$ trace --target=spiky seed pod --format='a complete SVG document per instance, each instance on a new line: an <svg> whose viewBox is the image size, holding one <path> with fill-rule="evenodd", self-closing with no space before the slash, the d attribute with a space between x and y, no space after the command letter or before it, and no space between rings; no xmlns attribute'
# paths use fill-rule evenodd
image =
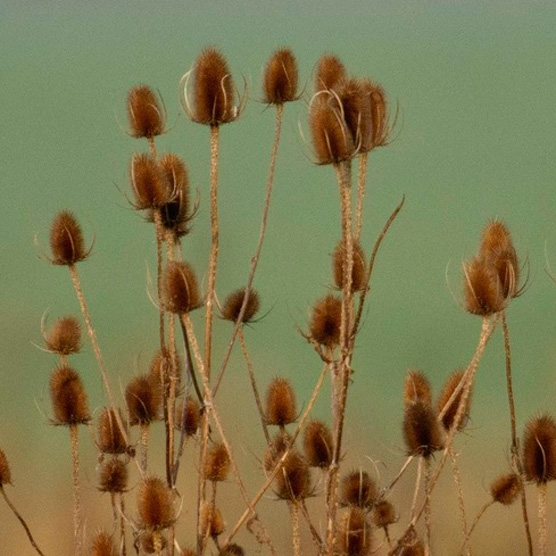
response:
<svg viewBox="0 0 556 556"><path fill-rule="evenodd" d="M286 459L281 469L276 476L275 481L275 491L278 497L284 500L289 500L294 501L304 499L311 495L312 490L311 483L310 469L306 461L296 450L292 449Z"/></svg>
<svg viewBox="0 0 556 556"><path fill-rule="evenodd" d="M344 81L339 88L338 93L342 107L345 122L358 152L367 152L371 149L372 139L371 100L369 92L360 80L351 78Z"/></svg>
<svg viewBox="0 0 556 556"><path fill-rule="evenodd" d="M58 425L63 425L84 424L90 421L90 415L88 405L88 399L81 379L76 371L72 368L68 366L60 366L52 372L50 380L50 392L54 415L54 423Z"/></svg>
<svg viewBox="0 0 556 556"><path fill-rule="evenodd" d="M309 112L309 122L312 138L313 147L316 163L321 165L332 164L337 164L344 161L350 160L355 155L355 147L350 133L347 127L340 111L329 99L319 97L311 104Z"/></svg>
<svg viewBox="0 0 556 556"><path fill-rule="evenodd" d="M11 484L11 473L8 461L4 451L0 449L0 489L6 484Z"/></svg>
<svg viewBox="0 0 556 556"><path fill-rule="evenodd" d="M527 423L525 430L523 442L523 461L525 477L529 481L539 484L556 479L556 422L550 415L542 415L533 419Z"/></svg>
<svg viewBox="0 0 556 556"><path fill-rule="evenodd" d="M80 352L81 346L81 327L79 321L74 317L69 315L58 318L45 336L45 343L48 350L63 355L67 355Z"/></svg>
<svg viewBox="0 0 556 556"><path fill-rule="evenodd" d="M484 316L499 312L505 307L506 300L503 294L500 282L494 268L483 258L474 258L464 264L464 306L469 313Z"/></svg>
<svg viewBox="0 0 556 556"><path fill-rule="evenodd" d="M464 371L456 371L449 376L444 386L439 395L437 402L437 412L440 413L449 401L452 395L460 383L464 376ZM445 429L449 430L453 425L463 392L463 386L442 417L442 423ZM472 389L471 387L465 406L463 415L458 427L460 431L464 429L467 423L470 413L470 409L472 397Z"/></svg>
<svg viewBox="0 0 556 556"><path fill-rule="evenodd" d="M405 440L408 450L411 455L426 457L430 456L433 452L441 449L444 445L444 440L441 428L435 413L431 407L420 402L406 406L404 413L403 430Z"/></svg>
<svg viewBox="0 0 556 556"><path fill-rule="evenodd" d="M98 445L99 449L102 453L115 454L121 454L127 452L127 446L126 441L120 429L114 408L104 408L100 414L98 422ZM121 410L118 408L117 410L120 417L120 421L126 426L124 422Z"/></svg>
<svg viewBox="0 0 556 556"><path fill-rule="evenodd" d="M304 431L303 442L305 456L310 467L315 467L326 468L330 466L332 459L333 441L331 432L328 426L320 421L314 420L308 423Z"/></svg>
<svg viewBox="0 0 556 556"><path fill-rule="evenodd" d="M145 85L139 85L134 87L129 91L127 101L127 108L128 118L132 136L136 138L144 137L149 138L162 134L165 126L165 117L164 112L156 95L152 89Z"/></svg>
<svg viewBox="0 0 556 556"><path fill-rule="evenodd" d="M376 483L365 471L359 470L355 470L343 476L341 480L340 491L340 504L343 506L355 506L368 509L371 508L378 495L378 489Z"/></svg>
<svg viewBox="0 0 556 556"><path fill-rule="evenodd" d="M214 443L209 449L207 453L207 457L204 470L204 477L207 481L216 482L220 482L225 481L230 469L230 458L226 447L221 443Z"/></svg>
<svg viewBox="0 0 556 556"><path fill-rule="evenodd" d="M235 87L225 57L216 49L211 47L204 50L200 55L195 64L193 78L194 99L193 120L199 123L213 126L234 121L237 117L237 108L235 104Z"/></svg>
<svg viewBox="0 0 556 556"><path fill-rule="evenodd" d="M190 195L189 178L186 166L182 159L174 154L166 154L160 160L160 168L168 183L171 194L169 201L164 204L160 209L162 224L164 228L172 232L176 238L182 237L189 232L189 223L192 217Z"/></svg>
<svg viewBox="0 0 556 556"><path fill-rule="evenodd" d="M120 493L125 491L127 487L128 477L128 472L127 465L122 461L115 457L103 463L100 470L99 487L99 491L107 492Z"/></svg>
<svg viewBox="0 0 556 556"><path fill-rule="evenodd" d="M493 481L491 485L490 490L493 500L504 505L511 505L518 497L522 488L522 483L520 477L515 473L508 473L503 475L502 475Z"/></svg>
<svg viewBox="0 0 556 556"><path fill-rule="evenodd" d="M282 104L285 102L296 100L298 84L298 71L296 58L290 48L282 48L273 53L268 62L265 70L263 82L264 96L265 102L271 104Z"/></svg>
<svg viewBox="0 0 556 556"><path fill-rule="evenodd" d="M322 56L318 61L315 74L315 90L316 92L324 90L335 90L346 78L346 71L345 67L338 57L330 54Z"/></svg>
<svg viewBox="0 0 556 556"><path fill-rule="evenodd" d="M148 531L141 535L141 548L148 554L154 554L157 550L155 539L159 544L159 548L163 550L167 547L167 539L158 531Z"/></svg>
<svg viewBox="0 0 556 556"><path fill-rule="evenodd" d="M313 340L326 347L333 348L339 344L340 339L341 317L341 300L333 295L329 294L317 301L313 307L309 327L310 334Z"/></svg>
<svg viewBox="0 0 556 556"><path fill-rule="evenodd" d="M503 251L509 250L513 248L513 244L510 233L505 223L500 220L492 219L484 228L480 243L479 251L482 256L489 257Z"/></svg>
<svg viewBox="0 0 556 556"><path fill-rule="evenodd" d="M65 265L70 266L87 258L89 253L86 251L85 246L82 229L75 216L69 211L60 211L55 217L52 223L50 233L50 245L52 256L51 262L56 265Z"/></svg>
<svg viewBox="0 0 556 556"><path fill-rule="evenodd" d="M160 208L171 200L172 194L169 183L166 176L162 171L160 165L150 155L143 153L137 153L132 156L130 167L130 176L131 184L135 200L135 208L139 210L154 210Z"/></svg>
<svg viewBox="0 0 556 556"><path fill-rule="evenodd" d="M364 253L359 242L356 240L353 244L353 261L351 287L352 292L361 291L366 288L366 266ZM340 241L335 248L333 255L333 273L335 285L338 289L342 290L344 285L344 270L345 250L343 241Z"/></svg>
<svg viewBox="0 0 556 556"><path fill-rule="evenodd" d="M370 101L372 136L370 147L373 148L388 145L390 132L391 131L388 120L388 104L386 94L383 88L378 84L367 81L362 85L370 97Z"/></svg>
<svg viewBox="0 0 556 556"><path fill-rule="evenodd" d="M245 288L240 288L227 296L222 307L222 318L232 322L236 322L240 314L240 312L245 296ZM243 323L247 323L251 322L259 310L260 306L260 299L257 290L251 289L244 314L242 320Z"/></svg>
<svg viewBox="0 0 556 556"><path fill-rule="evenodd" d="M432 389L429 381L425 374L421 371L413 369L409 369L404 382L403 397L404 407L414 403L420 402L428 406L432 406Z"/></svg>
<svg viewBox="0 0 556 556"><path fill-rule="evenodd" d="M117 556L118 553L111 539L110 535L104 532L98 532L95 536L92 542L90 556Z"/></svg>
<svg viewBox="0 0 556 556"><path fill-rule="evenodd" d="M398 522L398 516L392 503L387 500L381 500L374 505L372 513L372 518L374 525L378 528L382 528L387 527L392 524Z"/></svg>
<svg viewBox="0 0 556 556"><path fill-rule="evenodd" d="M400 553L399 551L400 556L425 556L425 549L422 541L415 539L413 543L406 545L402 547Z"/></svg>
<svg viewBox="0 0 556 556"><path fill-rule="evenodd" d="M155 420L159 419L162 406L162 400L160 384L160 379L153 378L151 375L142 375L133 379L128 385L125 392L125 396L130 426L148 424Z"/></svg>
<svg viewBox="0 0 556 556"><path fill-rule="evenodd" d="M188 436L194 436L197 432L199 428L200 418L200 406L198 400L191 396L187 396L184 402L176 406L175 427L179 430L183 429L187 437Z"/></svg>
<svg viewBox="0 0 556 556"><path fill-rule="evenodd" d="M294 422L297 417L296 400L294 391L289 380L284 378L275 378L268 387L266 398L266 407L265 416L267 424L282 426Z"/></svg>
<svg viewBox="0 0 556 556"><path fill-rule="evenodd" d="M201 511L201 529L205 537L209 536L213 538L216 538L224 532L225 526L220 510L208 502L204 502Z"/></svg>
<svg viewBox="0 0 556 556"><path fill-rule="evenodd" d="M266 450L264 460L264 468L267 473L270 473L283 455L288 446L290 445L291 439L290 435L284 431L279 431L273 438L270 446Z"/></svg>
<svg viewBox="0 0 556 556"><path fill-rule="evenodd" d="M357 507L352 507L342 518L338 534L338 543L341 556L365 556L371 553L372 533L371 525L367 522L365 511Z"/></svg>
<svg viewBox="0 0 556 556"><path fill-rule="evenodd" d="M229 544L229 545L219 552L219 556L243 556L246 554L245 553L242 547L234 543Z"/></svg>
<svg viewBox="0 0 556 556"><path fill-rule="evenodd" d="M198 282L192 267L187 262L178 262L174 261L168 263L163 276L163 301L167 310L173 313L180 314L184 314L200 307L202 303Z"/></svg>
<svg viewBox="0 0 556 556"><path fill-rule="evenodd" d="M147 477L141 481L139 488L137 505L142 526L144 528L158 531L166 528L172 525L175 520L175 512L172 497L172 492L161 479L154 477Z"/></svg>

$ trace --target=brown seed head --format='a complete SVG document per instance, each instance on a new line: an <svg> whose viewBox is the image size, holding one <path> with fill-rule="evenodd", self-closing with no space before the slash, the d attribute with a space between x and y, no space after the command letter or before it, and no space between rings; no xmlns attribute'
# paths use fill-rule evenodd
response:
<svg viewBox="0 0 556 556"><path fill-rule="evenodd" d="M389 141L390 131L391 131L388 120L388 105L386 95L384 89L379 85L366 80L362 85L370 97L371 124L372 130L371 134L372 138L369 145L371 149L380 146L386 146Z"/></svg>
<svg viewBox="0 0 556 556"><path fill-rule="evenodd" d="M87 258L89 252L85 248L82 229L75 216L70 211L61 211L55 217L51 225L50 238L50 244L52 255L52 263L56 265L65 265L70 266Z"/></svg>
<svg viewBox="0 0 556 556"><path fill-rule="evenodd" d="M310 469L304 458L294 449L292 449L286 459L282 467L276 476L275 481L275 491L278 497L282 499L294 501L306 498L312 494Z"/></svg>
<svg viewBox="0 0 556 556"><path fill-rule="evenodd" d="M172 232L176 238L186 235L189 231L189 224L192 217L190 194L189 179L188 172L185 164L181 158L174 154L166 154L160 160L160 168L168 183L171 194L170 198L160 209L162 224L164 228Z"/></svg>
<svg viewBox="0 0 556 556"><path fill-rule="evenodd" d="M225 481L230 469L230 460L228 452L223 443L214 443L207 452L207 458L205 464L204 477L207 481L216 482L220 482Z"/></svg>
<svg viewBox="0 0 556 556"><path fill-rule="evenodd" d="M72 368L68 366L60 366L51 373L50 384L50 391L54 415L54 423L60 425L84 424L90 421L90 417L88 405L88 399L81 380L77 372Z"/></svg>
<svg viewBox="0 0 556 556"><path fill-rule="evenodd" d="M219 552L219 556L243 556L246 554L245 553L242 547L234 543L229 544L229 545Z"/></svg>
<svg viewBox="0 0 556 556"><path fill-rule="evenodd" d="M11 473L8 461L4 452L0 448L0 489L6 484L11 484Z"/></svg>
<svg viewBox="0 0 556 556"><path fill-rule="evenodd" d="M402 547L400 553L399 551L400 556L425 556L425 551L423 543L419 539L415 539L411 544L408 544Z"/></svg>
<svg viewBox="0 0 556 556"><path fill-rule="evenodd" d="M128 385L126 389L125 396L128 412L130 425L147 424L160 418L162 404L162 400L160 382L160 378L149 375L142 375L133 379Z"/></svg>
<svg viewBox="0 0 556 556"><path fill-rule="evenodd" d="M317 64L315 76L315 92L326 90L332 90L337 88L346 78L346 71L345 67L338 57L328 54L321 57Z"/></svg>
<svg viewBox="0 0 556 556"><path fill-rule="evenodd" d="M268 62L265 70L263 82L264 94L264 101L270 104L281 104L285 102L296 100L298 81L298 73L297 62L293 53L290 48L284 48L275 51Z"/></svg>
<svg viewBox="0 0 556 556"><path fill-rule="evenodd" d="M355 241L353 245L353 261L351 287L351 292L362 291L366 286L366 266L364 253L359 242ZM344 262L347 264L345 260L345 251L342 239L337 245L333 255L333 274L336 287L342 291L344 282Z"/></svg>
<svg viewBox="0 0 556 556"><path fill-rule="evenodd" d="M201 529L203 533L203 536L215 538L222 534L226 528L220 510L208 502L204 502L201 511Z"/></svg>
<svg viewBox="0 0 556 556"><path fill-rule="evenodd" d="M511 505L518 497L522 488L522 483L520 477L515 473L508 473L497 478L491 485L490 490L493 500L504 505Z"/></svg>
<svg viewBox="0 0 556 556"><path fill-rule="evenodd" d="M236 322L240 314L240 312L245 296L245 288L241 288L228 295L224 302L222 309L222 318L232 322ZM243 323L251 322L259 310L260 306L260 300L258 292L253 289L251 289L244 314L242 320Z"/></svg>
<svg viewBox="0 0 556 556"><path fill-rule="evenodd" d="M463 378L465 372L459 371L451 374L448 378L444 386L439 395L437 403L437 412L440 413L449 401L451 397ZM455 396L453 401L449 406L442 418L442 424L447 431L453 426L463 392L463 388L461 388L459 393ZM463 415L458 427L460 431L464 429L467 423L470 414L470 410L472 395L472 388L467 398L466 404Z"/></svg>
<svg viewBox="0 0 556 556"><path fill-rule="evenodd" d="M307 424L304 431L303 442L305 456L309 466L314 467L326 468L330 466L332 459L333 440L331 432L327 425L321 421L313 420Z"/></svg>
<svg viewBox="0 0 556 556"><path fill-rule="evenodd" d="M169 262L164 272L163 279L163 301L166 308L169 312L180 314L187 313L200 307L202 303L199 287L195 274L191 266L185 262Z"/></svg>
<svg viewBox="0 0 556 556"><path fill-rule="evenodd" d="M45 337L45 341L47 349L53 352L63 355L67 355L80 352L81 346L81 327L78 320L74 317L69 315L57 319L51 328L47 333Z"/></svg>
<svg viewBox="0 0 556 556"><path fill-rule="evenodd" d="M117 556L117 552L115 548L111 539L110 535L104 532L100 532L95 535L91 547L91 556Z"/></svg>
<svg viewBox="0 0 556 556"><path fill-rule="evenodd" d="M172 197L172 192L170 188L170 184L158 163L149 155L136 153L132 158L130 165L130 176L131 184L135 200L135 208L139 210L149 209L154 210L158 209L170 201Z"/></svg>
<svg viewBox="0 0 556 556"><path fill-rule="evenodd" d="M338 542L341 556L365 556L371 553L372 533L371 525L367 522L365 511L357 507L353 507L343 516L338 533Z"/></svg>
<svg viewBox="0 0 556 556"><path fill-rule="evenodd" d="M143 529L144 528L157 531L169 527L175 520L175 513L172 498L172 492L161 479L154 477L147 477L140 482L137 505Z"/></svg>
<svg viewBox="0 0 556 556"><path fill-rule="evenodd" d="M309 328L310 334L314 341L326 347L333 348L339 344L340 338L341 316L341 300L333 295L329 294L316 302L313 308Z"/></svg>
<svg viewBox="0 0 556 556"><path fill-rule="evenodd" d="M297 419L297 414L295 394L289 380L284 378L275 378L268 387L266 399L266 412L265 416L268 424L282 426L293 422Z"/></svg>
<svg viewBox="0 0 556 556"><path fill-rule="evenodd" d="M104 492L115 492L120 493L125 491L127 487L128 477L128 472L126 464L117 458L114 457L103 463L100 470L99 489Z"/></svg>
<svg viewBox="0 0 556 556"><path fill-rule="evenodd" d="M424 457L428 457L435 451L442 449L444 445L443 435L435 413L430 406L419 401L406 406L404 414L403 431L406 444L411 455L416 455Z"/></svg>
<svg viewBox="0 0 556 556"><path fill-rule="evenodd" d="M356 506L367 509L371 508L378 495L378 489L374 480L370 478L368 474L361 470L355 470L343 476L341 480L340 493L340 504L343 506Z"/></svg>
<svg viewBox="0 0 556 556"><path fill-rule="evenodd" d="M464 306L469 313L485 316L498 312L505 307L506 302L498 276L491 264L483 258L474 258L464 264Z"/></svg>
<svg viewBox="0 0 556 556"><path fill-rule="evenodd" d="M193 119L198 123L209 125L217 125L234 121L237 117L237 108L235 104L235 87L225 57L216 49L211 47L204 50L196 61L193 77L194 101Z"/></svg>
<svg viewBox="0 0 556 556"><path fill-rule="evenodd" d="M264 464L264 468L267 473L270 473L283 455L291 441L290 435L284 431L280 431L273 437L271 445L265 450Z"/></svg>
<svg viewBox="0 0 556 556"><path fill-rule="evenodd" d="M371 99L370 91L364 85L362 81L352 78L342 82L339 88L338 93L347 127L351 135L354 144L359 152L368 152L372 147L373 130L372 126Z"/></svg>
<svg viewBox="0 0 556 556"><path fill-rule="evenodd" d="M548 415L543 415L528 422L525 429L523 444L523 461L525 476L527 480L539 484L556 479L556 423L552 417Z"/></svg>
<svg viewBox="0 0 556 556"><path fill-rule="evenodd" d="M157 548L156 544L159 543L159 549L165 550L167 543L167 539L162 535L160 531L147 531L141 535L141 546L144 551L148 554L153 554L157 552Z"/></svg>
<svg viewBox="0 0 556 556"><path fill-rule="evenodd" d="M110 408L104 408L99 415L98 428L98 447L101 452L112 454L121 454L127 452L127 444L118 424L117 418L114 409ZM120 408L117 409L121 422L125 425Z"/></svg>
<svg viewBox="0 0 556 556"><path fill-rule="evenodd" d="M374 505L372 514L372 518L374 525L378 528L382 528L387 527L392 524L398 522L398 516L393 505L387 500L381 500Z"/></svg>
<svg viewBox="0 0 556 556"><path fill-rule="evenodd" d="M152 89L145 85L139 85L134 87L129 91L127 101L127 108L129 124L131 129L131 135L136 138L144 137L149 138L162 134L165 126L165 116L160 104L159 100Z"/></svg>
<svg viewBox="0 0 556 556"><path fill-rule="evenodd" d="M187 396L184 402L178 405L176 409L175 427L180 430L183 428L184 431L187 436L193 436L196 434L199 427L200 419L200 408L198 400L191 396Z"/></svg>
<svg viewBox="0 0 556 556"><path fill-rule="evenodd" d="M424 405L431 406L432 402L432 391L430 383L425 374L421 371L413 369L408 370L404 384L403 397L404 407L419 402L423 403Z"/></svg>

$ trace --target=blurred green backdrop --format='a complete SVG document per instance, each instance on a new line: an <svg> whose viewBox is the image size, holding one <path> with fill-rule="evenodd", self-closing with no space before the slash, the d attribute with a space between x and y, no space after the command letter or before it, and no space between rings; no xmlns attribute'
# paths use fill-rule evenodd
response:
<svg viewBox="0 0 556 556"><path fill-rule="evenodd" d="M408 366L425 369L437 390L449 372L466 364L473 352L481 322L460 308L460 261L474 253L481 229L490 217L507 221L523 261L529 261L530 285L509 310L519 424L542 409L556 412L554 318L556 287L544 271L551 262L556 273L556 193L555 188L556 90L554 30L556 7L551 1L355 1L308 0L304 2L206 1L42 2L3 0L0 10L0 145L1 161L0 246L2 286L0 290L0 445L11 461L16 489L9 489L48 553L68 554L71 545L69 455L66 431L49 427L48 376L56 360L38 349L41 317L47 309L50 318L78 310L65 269L50 266L38 258L47 248L49 225L56 210L71 208L96 241L92 257L79 268L114 385L121 384L146 367L156 347L156 312L147 295L147 277L154 269L153 231L126 203L128 158L147 146L126 136L125 96L132 85L144 82L160 90L168 112L169 132L159 140L160 152L173 151L185 157L201 202L193 233L183 242L186 256L204 277L208 252L208 130L187 121L178 104L178 82L204 46L214 43L225 52L238 82L244 75L252 98L241 120L222 129L220 297L243 284L258 233L274 114L259 102L262 68L273 49L286 44L297 54L302 78L310 92L313 66L323 51L340 55L351 73L380 80L399 114L394 144L371 155L363 241L368 251L393 207L405 193L406 205L385 241L378 260L369 307L359 339L346 431L346 457L350 465L376 466L385 482L405 458L401 432L401 386ZM309 396L321 364L294 327L306 325L309 305L330 286L329 256L340 234L337 192L332 170L311 164L311 151L298 130L306 130L306 99L287 107L268 234L256 282L269 315L246 333L262 388L275 374L290 376L302 404ZM498 336L489 347L478 376L470 431L461 441L463 475L472 512L485 500L485 484L508 465L509 442L502 346ZM255 418L240 357L230 367L221 401L231 434L256 486L262 476L257 461L264 439L249 425ZM32 554L13 516L0 505L0 554ZM437 514L438 554L452 554L448 538L458 528L450 480L445 480L446 510ZM476 535L479 554L502 554L504 545L523 547L521 528L510 525L508 531ZM102 389L89 347L74 362L82 372L94 407L102 406ZM85 489L95 506L95 451L88 446L83 467ZM109 511L92 513L86 531L109 524ZM230 327L217 323L217 351L226 344ZM315 413L327 419L327 394L323 395Z"/></svg>

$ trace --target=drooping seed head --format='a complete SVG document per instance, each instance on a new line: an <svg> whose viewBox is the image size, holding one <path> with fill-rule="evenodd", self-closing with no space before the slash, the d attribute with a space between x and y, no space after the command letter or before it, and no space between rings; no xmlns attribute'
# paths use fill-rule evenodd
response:
<svg viewBox="0 0 556 556"><path fill-rule="evenodd" d="M419 402L423 403L424 405L431 406L432 402L432 389L429 381L425 374L421 371L413 369L409 369L407 373L404 383L403 397L404 407Z"/></svg>
<svg viewBox="0 0 556 556"><path fill-rule="evenodd" d="M180 262L174 261L168 263L163 275L163 301L167 310L173 313L180 314L187 313L200 307L202 303L198 282L192 267L187 262Z"/></svg>
<svg viewBox="0 0 556 556"><path fill-rule="evenodd" d="M552 417L548 415L543 415L533 419L527 423L525 430L523 442L523 463L525 476L527 480L539 484L556 479L556 423Z"/></svg>
<svg viewBox="0 0 556 556"><path fill-rule="evenodd" d="M426 405L419 401L406 406L404 413L403 431L405 440L409 454L419 456L428 457L435 451L442 449L444 445L444 438L438 421L435 413L430 405Z"/></svg>
<svg viewBox="0 0 556 556"><path fill-rule="evenodd" d="M506 302L498 276L491 264L485 259L480 257L476 257L464 263L464 306L469 313L484 316L499 312L505 307Z"/></svg>
<svg viewBox="0 0 556 556"><path fill-rule="evenodd" d="M81 327L79 322L75 317L68 315L57 319L45 336L45 343L48 350L61 355L68 355L79 352L81 348Z"/></svg>
<svg viewBox="0 0 556 556"><path fill-rule="evenodd" d="M65 425L84 424L90 421L90 415L88 405L88 399L81 379L76 371L72 368L68 366L60 366L52 372L50 380L50 392L54 416L54 423L58 425Z"/></svg>
<svg viewBox="0 0 556 556"><path fill-rule="evenodd" d="M149 138L162 134L165 126L165 115L157 96L151 88L145 85L139 85L134 87L129 91L127 101L127 108L128 118L132 136L136 138L144 137Z"/></svg>
<svg viewBox="0 0 556 556"><path fill-rule="evenodd" d="M240 312L245 296L245 288L241 288L228 295L224 302L222 309L222 318L232 322L236 322L240 314ZM242 318L242 323L247 323L251 322L259 310L260 306L260 300L258 292L253 289L251 289L244 314Z"/></svg>
<svg viewBox="0 0 556 556"><path fill-rule="evenodd" d="M128 473L127 465L122 461L115 457L114 457L103 463L100 469L99 486L99 490L105 492L119 493L127 491Z"/></svg>
<svg viewBox="0 0 556 556"><path fill-rule="evenodd" d="M493 500L504 505L511 505L517 499L521 492L522 488L522 482L519 476L515 473L508 473L503 475L502 475L492 482L490 490Z"/></svg>
<svg viewBox="0 0 556 556"><path fill-rule="evenodd" d="M89 253L85 248L85 246L82 229L75 216L70 211L61 211L55 217L52 223L50 233L50 245L52 256L51 260L53 264L70 266L87 258Z"/></svg>
<svg viewBox="0 0 556 556"><path fill-rule="evenodd" d="M329 348L333 348L339 344L340 338L341 316L341 300L333 295L329 294L318 300L313 307L309 329L312 339L318 343Z"/></svg>
<svg viewBox="0 0 556 556"><path fill-rule="evenodd" d="M326 90L335 90L346 78L346 68L336 55L327 54L322 56L318 61L315 74L315 92Z"/></svg>
<svg viewBox="0 0 556 556"><path fill-rule="evenodd" d="M175 427L179 430L184 430L186 436L193 436L196 434L199 427L200 419L200 408L198 400L191 396L187 396L184 402L178 405L176 408Z"/></svg>
<svg viewBox="0 0 556 556"><path fill-rule="evenodd" d="M145 425L159 419L162 406L162 400L160 382L160 377L154 378L150 375L142 375L133 379L128 385L126 389L125 396L130 425Z"/></svg>
<svg viewBox="0 0 556 556"><path fill-rule="evenodd" d="M448 403L454 392L464 377L464 372L460 371L451 374L448 378L444 386L439 395L437 402L437 412L440 413ZM452 428L460 402L462 398L463 390L463 386L454 398L453 402L450 403L441 420L444 427L447 431ZM458 426L459 431L463 430L467 423L470 413L470 409L472 397L472 387L468 395L462 418Z"/></svg>
<svg viewBox="0 0 556 556"><path fill-rule="evenodd" d="M135 208L139 210L154 210L158 209L170 201L172 197L172 192L170 188L170 184L157 161L149 155L144 153L137 153L132 156L130 167L130 177L132 189L135 199Z"/></svg>
<svg viewBox="0 0 556 556"><path fill-rule="evenodd" d="M121 454L127 452L127 444L118 424L116 414L113 408L103 408L99 416L98 425L98 445L99 449L102 453L115 454ZM121 424L126 428L120 408L117 409Z"/></svg>
<svg viewBox="0 0 556 556"><path fill-rule="evenodd" d="M139 488L137 505L142 526L147 529L156 530L156 531L167 528L173 524L176 518L173 503L171 491L161 479L154 477L147 477L141 481Z"/></svg>
<svg viewBox="0 0 556 556"><path fill-rule="evenodd" d="M267 424L282 426L294 422L297 417L296 400L294 391L288 379L282 378L275 378L268 387L266 398L266 409L265 416Z"/></svg>
<svg viewBox="0 0 556 556"><path fill-rule="evenodd" d="M6 484L11 484L11 472L7 458L3 450L0 449L0 489Z"/></svg>
<svg viewBox="0 0 556 556"><path fill-rule="evenodd" d="M117 556L118 552L116 550L109 534L105 532L98 532L95 536L92 542L90 556Z"/></svg>
<svg viewBox="0 0 556 556"><path fill-rule="evenodd" d="M371 553L372 533L372 529L366 518L365 511L357 507L351 507L347 513L342 518L339 529L338 538L339 549L342 556L365 556Z"/></svg>
<svg viewBox="0 0 556 556"><path fill-rule="evenodd" d="M377 497L378 493L378 488L375 482L365 471L359 470L355 470L343 476L341 480L340 491L340 504L343 506L355 506L370 509Z"/></svg>
<svg viewBox="0 0 556 556"><path fill-rule="evenodd" d="M372 518L374 525L378 528L382 528L387 527L392 524L397 522L399 518L392 503L387 500L383 499L375 504L372 511Z"/></svg>
<svg viewBox="0 0 556 556"><path fill-rule="evenodd" d="M304 458L293 448L287 456L283 466L277 474L275 480L275 491L278 497L284 500L296 501L306 498L311 495L312 491L310 469Z"/></svg>
<svg viewBox="0 0 556 556"><path fill-rule="evenodd" d="M309 466L314 467L326 468L330 466L332 459L333 443L332 434L328 426L320 421L314 420L309 422L305 428L303 438L304 453Z"/></svg>
<svg viewBox="0 0 556 556"><path fill-rule="evenodd" d="M353 260L351 286L351 292L361 291L366 288L366 266L364 253L359 242L355 241L353 244ZM347 264L346 258L346 251L344 247L344 242L341 240L337 245L333 254L333 273L335 285L338 289L343 290L344 282L344 264Z"/></svg>
<svg viewBox="0 0 556 556"><path fill-rule="evenodd" d="M204 476L205 480L213 482L221 482L226 480L230 469L230 458L226 447L221 443L215 443L208 449L204 472Z"/></svg>
<svg viewBox="0 0 556 556"><path fill-rule="evenodd" d="M290 48L282 48L273 53L268 62L265 70L263 82L264 96L265 103L273 104L282 104L296 99L298 84L298 71L296 58Z"/></svg>
<svg viewBox="0 0 556 556"><path fill-rule="evenodd" d="M219 509L214 507L210 502L204 502L201 511L201 529L205 537L217 538L219 536L225 531L225 524L221 513Z"/></svg>

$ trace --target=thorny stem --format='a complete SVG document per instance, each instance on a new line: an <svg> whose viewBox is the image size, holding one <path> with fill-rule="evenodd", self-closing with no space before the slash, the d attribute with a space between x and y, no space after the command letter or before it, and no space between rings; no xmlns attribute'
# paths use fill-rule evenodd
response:
<svg viewBox="0 0 556 556"><path fill-rule="evenodd" d="M462 532L464 537L463 548L467 556L471 556L471 547L468 543L467 530L467 522L464 498L463 497L463 492L461 484L457 455L452 446L449 452L452 464L452 469L454 481L456 487Z"/></svg>
<svg viewBox="0 0 556 556"><path fill-rule="evenodd" d="M144 474L147 472L148 464L148 447L149 427L149 423L140 423L140 467Z"/></svg>
<svg viewBox="0 0 556 556"><path fill-rule="evenodd" d="M368 163L368 152L364 152L359 156L357 183L357 199L355 220L354 229L354 236L355 240L359 241L361 236L363 215L363 206L365 194L366 183Z"/></svg>
<svg viewBox="0 0 556 556"><path fill-rule="evenodd" d="M458 554L463 554L465 547L469 542L471 536L476 526L483 515L489 507L495 503L495 500L491 500L485 504L478 513L474 520L465 537L459 550Z"/></svg>
<svg viewBox="0 0 556 556"><path fill-rule="evenodd" d="M80 492L79 469L79 451L78 428L78 424L70 424L69 427L71 448L72 466L72 475L74 502L74 510L73 514L75 547L76 555L80 555L82 551L82 543L80 539L81 517L81 499Z"/></svg>
<svg viewBox="0 0 556 556"><path fill-rule="evenodd" d="M0 491L9 507L19 521L23 527L30 542L33 547L37 553L41 556L45 556L43 552L40 549L33 537L29 528L27 524L21 515L17 510L11 501L8 497L2 485L0 485Z"/></svg>
<svg viewBox="0 0 556 556"><path fill-rule="evenodd" d="M538 503L539 525L539 551L540 556L547 556L547 510L546 506L547 492L547 482L545 481L538 484Z"/></svg>
<svg viewBox="0 0 556 556"><path fill-rule="evenodd" d="M301 556L300 530L299 525L299 509L297 501L293 500L289 505L290 512L292 525L293 554L295 556Z"/></svg>

